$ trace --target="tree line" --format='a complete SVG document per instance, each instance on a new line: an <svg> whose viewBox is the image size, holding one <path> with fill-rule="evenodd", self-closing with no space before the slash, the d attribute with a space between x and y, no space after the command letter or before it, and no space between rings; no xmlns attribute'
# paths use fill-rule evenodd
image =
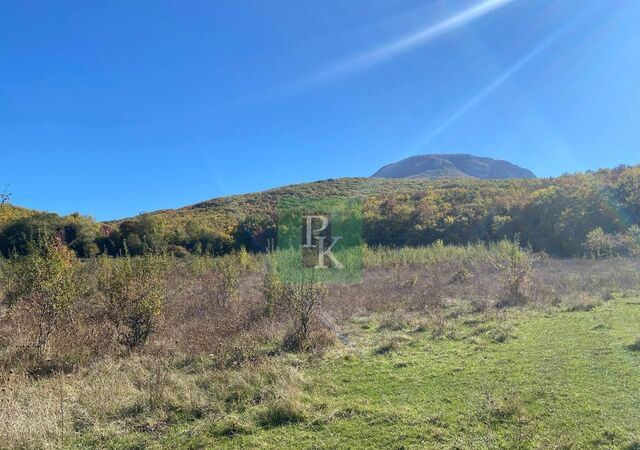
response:
<svg viewBox="0 0 640 450"><path fill-rule="evenodd" d="M518 237L523 244L530 245L534 250L565 257L586 255L631 254L640 236L632 227L640 222L640 166L615 168L542 180L478 181L461 181L435 185L416 191L399 190L366 196L363 203L363 226L364 240L368 245L393 247L426 245L439 241L449 244L463 244L480 241L491 242ZM47 236L56 236L79 257L89 257L101 254L116 255L142 255L146 250L161 251L180 256L191 254L223 255L241 249L256 252L265 252L277 236L277 219L265 207L265 213L255 212L236 221L235 225L224 228L190 219L179 226L157 214L145 214L113 224L101 224L88 217L76 214L63 217L48 213L36 213L5 222L0 228L0 252L5 256L28 253L29 243ZM332 196L341 194L332 190Z"/></svg>

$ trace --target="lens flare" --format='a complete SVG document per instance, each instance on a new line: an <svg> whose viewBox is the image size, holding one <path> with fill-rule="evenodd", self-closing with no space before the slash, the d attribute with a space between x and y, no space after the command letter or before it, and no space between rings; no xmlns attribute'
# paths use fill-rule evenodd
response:
<svg viewBox="0 0 640 450"><path fill-rule="evenodd" d="M466 9L438 23L430 25L418 31L400 38L368 52L337 63L295 84L299 87L320 83L343 77L361 71L365 70L394 58L398 55L430 41L471 22L489 14L515 1L516 0L487 0Z"/></svg>

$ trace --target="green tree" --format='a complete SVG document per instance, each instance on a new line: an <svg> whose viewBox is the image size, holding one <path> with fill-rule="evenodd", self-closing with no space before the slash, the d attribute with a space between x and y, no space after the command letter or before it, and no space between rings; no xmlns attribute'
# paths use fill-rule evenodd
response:
<svg viewBox="0 0 640 450"><path fill-rule="evenodd" d="M30 244L30 250L26 256L14 255L9 261L6 277L6 290L5 299L9 306L21 304L27 308L32 322L35 326L35 332L32 341L39 355L44 355L49 338L56 329L68 319L72 307L80 292L77 276L78 272L78 266L74 253L66 247L60 238L46 236Z"/></svg>
<svg viewBox="0 0 640 450"><path fill-rule="evenodd" d="M152 253L147 253L138 257L131 257L125 250L125 254L118 258L101 257L98 279L98 286L105 302L105 315L114 327L120 343L131 349L144 345L151 334L157 329L159 317L165 300L166 290L166 260L164 256Z"/></svg>

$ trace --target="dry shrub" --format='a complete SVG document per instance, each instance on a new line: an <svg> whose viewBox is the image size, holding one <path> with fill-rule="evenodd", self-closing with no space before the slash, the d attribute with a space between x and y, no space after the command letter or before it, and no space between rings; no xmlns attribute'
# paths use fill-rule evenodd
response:
<svg viewBox="0 0 640 450"><path fill-rule="evenodd" d="M312 332L321 327L322 324L318 316L318 310L322 301L328 292L326 286L314 280L302 280L299 282L285 282L280 303L285 315L290 319L291 327L285 338L283 343L286 349L298 351L305 351L310 349L310 339Z"/></svg>
<svg viewBox="0 0 640 450"><path fill-rule="evenodd" d="M333 339L326 329L335 329L332 318L326 312L326 301L329 291L326 285L311 276L302 275L300 279L294 281L282 279L277 271L276 260L272 255L268 255L262 280L262 290L264 305L263 313L268 320L285 321L288 328L283 338L283 345L286 350L297 351L303 351L318 350L330 343Z"/></svg>
<svg viewBox="0 0 640 450"><path fill-rule="evenodd" d="M515 242L502 241L492 246L489 259L491 263L499 272L500 281L505 291L503 299L498 306L506 306L524 304L527 299L527 292L531 284L531 274L535 261L539 258L529 249L520 248L520 240L516 238Z"/></svg>
<svg viewBox="0 0 640 450"><path fill-rule="evenodd" d="M537 264L536 270L532 274L532 283L531 292L537 303L559 305L579 293L584 293L596 298L605 298L610 297L612 293L634 292L640 288L640 260L633 258L597 259L580 259L560 260L548 258Z"/></svg>
<svg viewBox="0 0 640 450"><path fill-rule="evenodd" d="M251 274L238 282L236 294L228 298L226 302L209 301L201 294L211 287L203 286L207 279L198 275L190 277L184 288L168 299L163 312L163 322L157 333L150 341L147 350L167 357L178 351L195 355L214 355L222 360L231 360L224 355L245 353L242 348L251 349L254 354L264 343L281 334L279 330L283 326L267 318L264 313L264 303L259 293L260 277ZM239 360L246 359L239 356Z"/></svg>
<svg viewBox="0 0 640 450"><path fill-rule="evenodd" d="M130 349L135 349L145 344L150 335L156 331L160 314L164 303L167 289L165 275L167 261L165 257L157 254L147 254L133 258L127 254L119 258L111 258L105 257L101 259L98 277L98 288L103 297L105 304L104 316L113 326L116 331L120 343Z"/></svg>
<svg viewBox="0 0 640 450"><path fill-rule="evenodd" d="M273 315L276 311L280 299L283 294L284 286L277 272L276 259L272 255L268 255L265 265L265 271L262 284L262 290L265 303L265 313L269 316Z"/></svg>
<svg viewBox="0 0 640 450"><path fill-rule="evenodd" d="M229 260L219 266L221 267L216 271L211 271L204 273L201 277L201 295L206 302L212 303L216 306L223 307L238 297L238 288L241 278L243 267L234 264Z"/></svg>

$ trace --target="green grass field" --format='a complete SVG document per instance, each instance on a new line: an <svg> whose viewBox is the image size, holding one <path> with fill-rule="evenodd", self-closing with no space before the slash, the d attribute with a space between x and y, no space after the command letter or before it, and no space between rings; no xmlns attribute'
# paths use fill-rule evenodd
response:
<svg viewBox="0 0 640 450"><path fill-rule="evenodd" d="M263 422L244 425L242 414L231 419L184 422L174 426L156 442L148 435L130 435L110 441L113 447L236 448L604 448L640 449L640 352L632 345L640 335L640 299L621 297L588 311L568 311L560 309L541 311L514 309L488 314L464 313L450 319L437 337L429 326L410 320L382 328L375 317L357 317L348 324L349 343L313 360L285 354L282 363L296 367L303 379L300 405L293 414L288 410L273 413ZM245 414L260 418L260 412L247 410Z"/></svg>

